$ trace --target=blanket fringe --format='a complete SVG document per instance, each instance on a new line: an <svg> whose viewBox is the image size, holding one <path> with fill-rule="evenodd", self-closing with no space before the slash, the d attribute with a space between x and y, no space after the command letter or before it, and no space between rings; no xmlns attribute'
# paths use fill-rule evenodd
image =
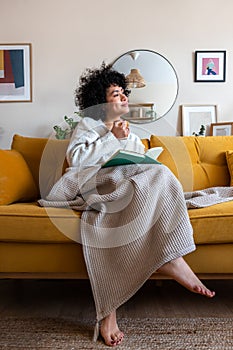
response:
<svg viewBox="0 0 233 350"><path fill-rule="evenodd" d="M97 321L95 325L93 339L94 342L96 342L99 336L99 322Z"/></svg>

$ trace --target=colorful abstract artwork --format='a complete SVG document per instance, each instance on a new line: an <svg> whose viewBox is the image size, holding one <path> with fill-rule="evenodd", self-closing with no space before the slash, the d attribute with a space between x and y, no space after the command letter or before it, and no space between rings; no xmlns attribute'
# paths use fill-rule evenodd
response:
<svg viewBox="0 0 233 350"><path fill-rule="evenodd" d="M22 101L27 102L31 102L32 98L31 97L31 48L30 44L24 44L22 45L0 45L0 102L17 102Z"/></svg>

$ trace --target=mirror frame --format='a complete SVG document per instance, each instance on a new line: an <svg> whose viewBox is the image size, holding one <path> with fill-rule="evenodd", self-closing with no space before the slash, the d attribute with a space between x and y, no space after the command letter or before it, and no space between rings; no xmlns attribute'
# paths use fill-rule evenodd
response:
<svg viewBox="0 0 233 350"><path fill-rule="evenodd" d="M127 56L134 52L146 52L154 54L158 56L166 62L172 70L174 74L175 81L177 86L175 96L172 102L166 106L165 107L166 109L164 113L160 115L155 115L155 117L153 118L140 118L136 119L138 120L134 120L131 118L124 118L126 119L133 123L138 124L150 123L158 120L164 117L173 107L177 99L179 90L179 82L177 73L174 67L171 63L166 57L159 53L155 51L147 49L133 49L135 50L130 50L124 53L118 57L110 64L112 68L117 70L118 71L114 66L122 57ZM145 103L146 104L140 104L130 103L129 106L132 107L138 106L139 108L148 107L149 104ZM130 72L130 69L134 67L133 66L128 68ZM143 72L140 73L143 75Z"/></svg>

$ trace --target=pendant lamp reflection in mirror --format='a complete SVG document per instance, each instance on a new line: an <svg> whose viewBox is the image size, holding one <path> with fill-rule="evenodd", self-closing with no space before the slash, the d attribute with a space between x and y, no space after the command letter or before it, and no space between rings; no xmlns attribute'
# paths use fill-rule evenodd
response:
<svg viewBox="0 0 233 350"><path fill-rule="evenodd" d="M128 83L127 87L130 88L141 88L146 86L145 81L141 74L139 70L134 68L135 69L131 69L130 74L129 73L126 77Z"/></svg>
<svg viewBox="0 0 233 350"><path fill-rule="evenodd" d="M139 69L133 68L130 72L126 77L128 84L127 88L141 88L146 86L145 81L141 74L140 73ZM133 61L136 61L140 54L139 52L135 51L131 51L129 54Z"/></svg>

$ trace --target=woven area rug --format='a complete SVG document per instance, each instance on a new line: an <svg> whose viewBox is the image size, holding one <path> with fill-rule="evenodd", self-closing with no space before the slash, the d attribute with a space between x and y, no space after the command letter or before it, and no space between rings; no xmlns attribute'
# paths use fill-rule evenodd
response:
<svg viewBox="0 0 233 350"><path fill-rule="evenodd" d="M233 318L164 318L152 319L146 318L144 319L120 319L119 322L120 327L125 334L124 342L116 349L123 350L138 350L142 349L177 350L233 350ZM33 350L35 349L54 350L59 349L64 350L109 349L99 340L94 344L91 339L93 334L93 321L86 321L81 324L74 319L68 318L26 318L22 319L11 317L1 317L0 330L0 349L14 350L27 349Z"/></svg>

